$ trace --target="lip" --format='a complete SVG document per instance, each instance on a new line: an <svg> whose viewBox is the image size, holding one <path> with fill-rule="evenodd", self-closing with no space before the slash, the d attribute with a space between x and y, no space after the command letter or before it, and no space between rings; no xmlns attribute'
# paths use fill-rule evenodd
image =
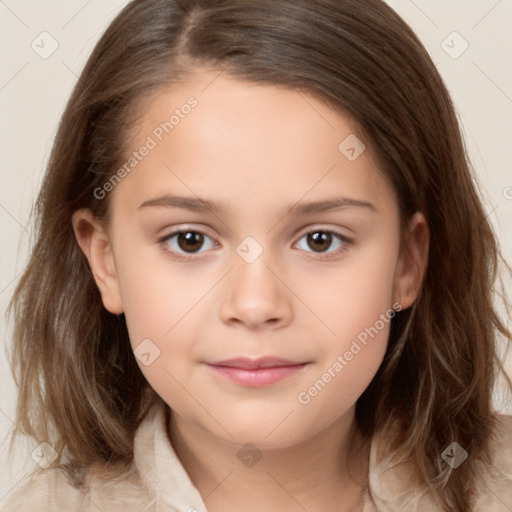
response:
<svg viewBox="0 0 512 512"><path fill-rule="evenodd" d="M291 366L302 364L304 363L271 356L263 356L265 357L251 358L243 357L209 363L208 364L215 366L221 366L249 370L253 370L263 368L273 368Z"/></svg>
<svg viewBox="0 0 512 512"><path fill-rule="evenodd" d="M218 375L228 379L240 385L250 387L262 387L271 385L281 381L294 375L301 371L308 363L306 362L299 362L273 357L262 357L257 359L245 358L236 358L206 364Z"/></svg>

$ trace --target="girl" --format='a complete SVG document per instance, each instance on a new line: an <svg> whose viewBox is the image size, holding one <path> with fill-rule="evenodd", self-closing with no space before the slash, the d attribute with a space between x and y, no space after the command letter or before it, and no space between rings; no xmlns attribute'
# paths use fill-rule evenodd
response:
<svg viewBox="0 0 512 512"><path fill-rule="evenodd" d="M512 509L512 421L491 408L491 390L501 367L497 353L497 337L511 338L494 308L492 291L501 255L477 193L452 104L438 72L412 30L381 0L134 0L118 15L93 51L63 115L37 205L37 242L12 301L15 325L12 365L19 390L16 433L25 432L39 444L31 455L42 469L9 496L4 511L141 511L218 512L275 510L288 511L504 511Z"/></svg>

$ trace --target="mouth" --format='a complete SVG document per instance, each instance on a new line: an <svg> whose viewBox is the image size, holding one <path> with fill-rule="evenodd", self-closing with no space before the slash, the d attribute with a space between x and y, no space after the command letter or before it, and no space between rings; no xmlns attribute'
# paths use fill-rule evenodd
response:
<svg viewBox="0 0 512 512"><path fill-rule="evenodd" d="M270 357L255 358L257 359L245 358L238 358L215 362L210 363L206 363L218 377L227 379L239 385L249 387L260 387L269 386L295 375L304 369L309 363L293 361L280 358Z"/></svg>

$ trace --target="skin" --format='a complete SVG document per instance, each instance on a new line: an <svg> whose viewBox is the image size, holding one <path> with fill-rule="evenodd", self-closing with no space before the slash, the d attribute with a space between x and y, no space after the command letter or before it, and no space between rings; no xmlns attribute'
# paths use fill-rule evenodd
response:
<svg viewBox="0 0 512 512"><path fill-rule="evenodd" d="M353 340L397 303L404 310L414 302L425 270L429 235L424 215L416 212L404 233L400 234L398 204L393 190L376 167L367 149L354 161L349 161L337 146L354 131L349 117L336 112L314 97L273 86L254 85L204 70L186 81L148 99L130 143L135 151L171 112L193 95L199 103L109 194L111 214L109 227L103 226L87 208L74 213L73 222L77 240L88 259L107 310L116 314L124 312L133 349L147 338L161 353L149 366L138 363L149 383L173 410L168 432L179 457L210 511L303 510L360 510L362 490L368 472L368 446L348 435L354 419L355 402L369 384L382 361L390 332L388 322L308 404L299 403L298 394L309 389L351 346ZM217 375L204 363L237 357L254 357L270 355L308 363L299 373L275 384L258 389L236 384ZM167 194L206 199L225 204L225 212L197 212L179 208L139 205ZM290 212L292 206L342 196L371 203L373 207L350 206L298 216ZM179 229L204 231L207 235L185 261L176 254L188 255L176 238L161 242L161 238ZM250 235L264 252L249 264L235 250ZM307 238L308 230L335 232L351 240L348 244L333 236L323 249ZM249 441L263 457L252 467L243 466L236 454Z"/></svg>

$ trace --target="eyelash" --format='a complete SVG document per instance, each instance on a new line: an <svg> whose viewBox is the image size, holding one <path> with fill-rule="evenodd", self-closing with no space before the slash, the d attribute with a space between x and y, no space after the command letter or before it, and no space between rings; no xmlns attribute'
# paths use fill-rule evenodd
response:
<svg viewBox="0 0 512 512"><path fill-rule="evenodd" d="M195 229L183 229L177 230L160 238L158 241L165 252L170 254L182 261L186 262L194 260L199 253L192 253L189 257L170 249L166 242L167 242L177 235L187 233L194 233L201 234L206 237L212 239L204 230L193 228ZM333 252L325 253L315 253L320 255L320 259L327 260L339 256L349 249L349 246L353 244L353 240L336 231L316 228L308 231L302 234L298 241L310 234L317 233L324 233L332 235L344 244L342 247ZM314 251L305 251L314 253ZM214 243L218 245L216 241Z"/></svg>

